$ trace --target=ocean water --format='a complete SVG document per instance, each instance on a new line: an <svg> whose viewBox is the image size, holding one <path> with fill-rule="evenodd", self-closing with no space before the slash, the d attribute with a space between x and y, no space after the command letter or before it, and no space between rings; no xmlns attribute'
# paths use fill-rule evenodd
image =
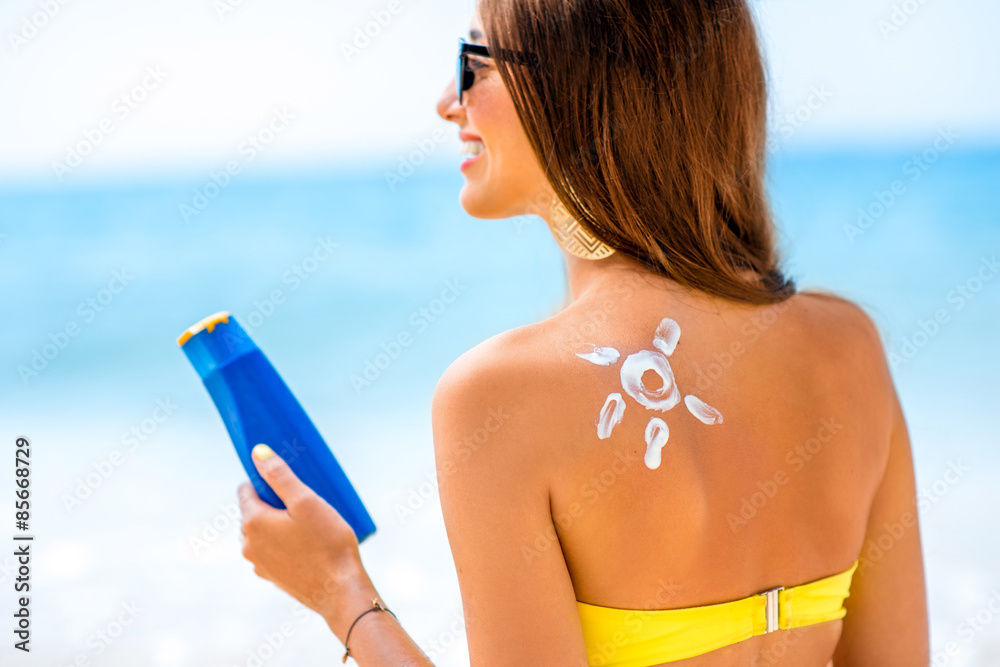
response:
<svg viewBox="0 0 1000 667"><path fill-rule="evenodd" d="M462 352L498 332L545 318L561 306L566 282L555 243L537 217L484 221L468 217L457 202L463 178L449 160L426 165L393 186L385 178L391 164L239 175L223 188L213 188L207 174L71 182L61 187L0 184L0 435L10 446L20 434L31 438L34 548L33 655L0 648L0 665L70 665L82 655L94 665L297 665L338 658L343 649L324 624L254 572L240 554L234 492L245 477L214 407L174 340L186 327L219 309L232 311L271 360L323 433L371 512L379 531L362 545L362 556L382 596L437 665L468 665L458 586L437 499L430 429L430 396L439 375ZM1000 149L933 148L931 143L890 151L782 151L773 156L769 184L787 267L800 286L831 288L864 306L880 326L908 421L915 454L936 666L1000 663L1000 623L988 606L1000 594L1000 542L991 509L1000 504L1000 442L993 419L1000 404L1000 264ZM13 558L0 556L0 586L11 586ZM13 612L13 595L0 596L0 612ZM13 480L12 460L0 464L2 479Z"/></svg>

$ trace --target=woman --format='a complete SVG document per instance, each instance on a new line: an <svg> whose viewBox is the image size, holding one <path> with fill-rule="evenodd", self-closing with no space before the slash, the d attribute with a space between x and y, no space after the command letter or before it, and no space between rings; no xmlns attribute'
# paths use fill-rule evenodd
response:
<svg viewBox="0 0 1000 667"><path fill-rule="evenodd" d="M745 0L537 3L526 0L481 0L460 59L459 78L438 101L439 114L459 127L465 153L462 206L478 219L536 213L548 223L565 256L571 301L549 320L496 335L463 355L442 375L433 398L433 432L442 508L459 578L472 665L792 665L928 665L927 611L912 459L907 432L876 328L858 306L830 294L798 293L778 268L764 186L766 87L755 28ZM341 517L274 456L257 464L289 509L282 512L260 502L248 481L240 489L247 556L257 572L321 614L361 666L431 664L381 602L361 563L354 534ZM464 444L467 435L485 427L490 438L475 450Z"/></svg>

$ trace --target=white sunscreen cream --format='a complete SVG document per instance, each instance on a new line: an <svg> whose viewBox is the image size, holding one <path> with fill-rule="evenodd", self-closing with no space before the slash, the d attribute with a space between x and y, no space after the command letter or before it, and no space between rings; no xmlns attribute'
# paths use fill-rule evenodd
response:
<svg viewBox="0 0 1000 667"><path fill-rule="evenodd" d="M653 341L654 350L641 350L625 358L620 370L622 389L647 410L669 411L681 401L681 395L668 359L676 350L681 332L679 324L671 318L663 318L655 330ZM661 461L661 451L669 438L669 428L665 421L658 417L651 417L645 429L646 449L643 462L650 469L659 468ZM626 405L621 393L614 392L607 396L596 424L599 439L607 439L618 424L622 422ZM693 395L685 395L684 401L687 408L702 424L723 424L723 417L720 411ZM601 347L588 343L591 350L587 352L577 352L576 356L600 366L609 366L617 363L621 355L617 349L609 347ZM642 379L644 374L649 371L656 373L662 381L662 386L654 390L647 388Z"/></svg>
<svg viewBox="0 0 1000 667"><path fill-rule="evenodd" d="M642 350L627 357L621 368L621 378L623 389L634 399L648 409L667 411L680 402L680 393L675 381L673 373L666 356L659 352L650 350ZM651 390L645 387L642 378L643 374L651 370L659 375L662 381L662 385L659 389Z"/></svg>
<svg viewBox="0 0 1000 667"><path fill-rule="evenodd" d="M605 439L610 436L613 428L622 421L625 408L625 403L621 393L612 393L607 398L601 410L599 419L597 423L598 439Z"/></svg>
<svg viewBox="0 0 1000 667"><path fill-rule="evenodd" d="M706 424L723 424L723 417L720 411L706 403L694 395L688 395L683 399L689 411L702 422Z"/></svg>
<svg viewBox="0 0 1000 667"><path fill-rule="evenodd" d="M670 356L673 352L679 340L681 331L677 322L669 318L664 318L659 325L655 333L653 343L656 348L666 356Z"/></svg>
<svg viewBox="0 0 1000 667"><path fill-rule="evenodd" d="M669 434L669 429L666 423L661 419L657 417L653 417L649 421L645 430L645 438L647 447L644 457L644 462L647 467L651 469L657 469L661 462L661 450L668 440Z"/></svg>
<svg viewBox="0 0 1000 667"><path fill-rule="evenodd" d="M586 353L576 353L577 356L597 365L606 366L616 363L620 355L616 349L608 347L598 347L592 345L593 351Z"/></svg>

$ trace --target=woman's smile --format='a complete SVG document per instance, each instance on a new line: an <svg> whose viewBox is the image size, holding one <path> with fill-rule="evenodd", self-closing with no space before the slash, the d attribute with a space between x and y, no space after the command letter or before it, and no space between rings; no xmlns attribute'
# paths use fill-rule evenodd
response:
<svg viewBox="0 0 1000 667"><path fill-rule="evenodd" d="M469 168L472 164L476 163L485 152L485 148L481 152L465 160L460 163L460 168L463 172Z"/></svg>
<svg viewBox="0 0 1000 667"><path fill-rule="evenodd" d="M464 171L481 157L485 153L486 149L484 142L478 137L464 132L461 132L458 137L463 141L459 150L459 155L472 155L467 159L460 164L460 169Z"/></svg>

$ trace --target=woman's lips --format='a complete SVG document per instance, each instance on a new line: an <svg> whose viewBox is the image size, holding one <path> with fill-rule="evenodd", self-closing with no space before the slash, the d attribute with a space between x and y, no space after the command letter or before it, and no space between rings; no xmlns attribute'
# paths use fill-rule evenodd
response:
<svg viewBox="0 0 1000 667"><path fill-rule="evenodd" d="M481 137L480 137L464 130L459 132L459 138L463 143L461 150L462 154L471 152L469 149L471 144L478 144L482 149L478 154L474 155L463 161L460 165L461 171L467 169L481 157L486 151L486 147Z"/></svg>
<svg viewBox="0 0 1000 667"><path fill-rule="evenodd" d="M460 163L460 170L464 171L477 161L486 153L486 148L482 152L465 160Z"/></svg>

